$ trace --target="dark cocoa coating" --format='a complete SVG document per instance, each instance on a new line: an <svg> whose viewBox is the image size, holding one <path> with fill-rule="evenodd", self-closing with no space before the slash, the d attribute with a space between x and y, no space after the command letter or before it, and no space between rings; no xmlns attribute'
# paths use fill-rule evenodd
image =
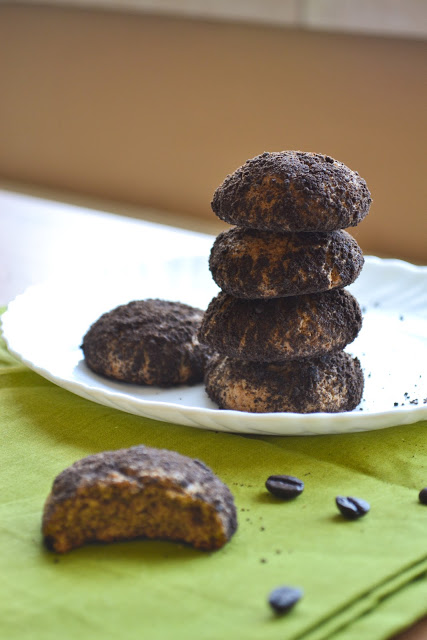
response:
<svg viewBox="0 0 427 640"><path fill-rule="evenodd" d="M198 343L197 334L203 315L203 311L181 303L162 300L147 299L132 302L118 307L102 315L90 328L84 337L82 347L87 366L98 374L113 379L133 383L167 387L183 384L194 384L202 381L204 368L209 351Z"/></svg>
<svg viewBox="0 0 427 640"><path fill-rule="evenodd" d="M319 292L344 287L352 283L359 275L364 263L362 251L355 240L345 231L334 231L327 233L279 233L236 227L220 234L215 241L211 251L209 265L214 280L222 290L236 297L252 299L259 298L270 298Z"/></svg>
<svg viewBox="0 0 427 640"><path fill-rule="evenodd" d="M247 227L273 231L328 231L355 226L367 215L371 202L371 197L365 181L355 172L342 163L322 154L297 151L283 151L281 152L266 152L249 160L225 179L215 192L211 203L214 213L221 219L231 224Z"/></svg>
<svg viewBox="0 0 427 640"><path fill-rule="evenodd" d="M342 350L334 354L311 359L307 359L277 363L266 363L236 360L225 356L215 355L205 370L205 385L208 395L220 408L256 413L279 412L309 413L320 412L334 413L353 410L361 401L364 383L363 373L357 358L353 358Z"/></svg>
<svg viewBox="0 0 427 640"><path fill-rule="evenodd" d="M264 300L251 300L239 299L222 292L211 301L205 314L199 333L199 339L214 351L234 358L264 362L273 362L312 357L339 351L355 339L360 330L362 322L361 308L355 298L347 290L337 289L327 292Z"/></svg>
<svg viewBox="0 0 427 640"><path fill-rule="evenodd" d="M138 537L159 538L186 542L200 549L215 549L224 545L237 530L237 517L232 494L224 483L202 462L168 450L154 449L140 445L131 448L104 452L89 456L76 462L57 476L45 505L42 526L46 547L62 553L92 541L110 542Z"/></svg>

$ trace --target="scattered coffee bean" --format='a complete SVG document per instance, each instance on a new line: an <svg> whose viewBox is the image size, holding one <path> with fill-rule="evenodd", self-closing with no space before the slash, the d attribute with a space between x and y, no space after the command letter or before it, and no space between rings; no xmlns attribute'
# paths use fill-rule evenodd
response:
<svg viewBox="0 0 427 640"><path fill-rule="evenodd" d="M419 500L422 504L427 505L427 487L426 487L422 489L419 494Z"/></svg>
<svg viewBox="0 0 427 640"><path fill-rule="evenodd" d="M269 492L276 497L286 500L295 498L301 494L304 488L304 482L295 477L286 475L273 475L268 477L265 484L266 487Z"/></svg>
<svg viewBox="0 0 427 640"><path fill-rule="evenodd" d="M288 586L282 586L275 589L270 593L268 601L274 611L279 614L283 614L287 612L300 600L303 595L302 589Z"/></svg>
<svg viewBox="0 0 427 640"><path fill-rule="evenodd" d="M363 516L370 510L370 505L364 500L359 498L338 496L336 498L336 503L339 510L344 517L350 520L354 520Z"/></svg>

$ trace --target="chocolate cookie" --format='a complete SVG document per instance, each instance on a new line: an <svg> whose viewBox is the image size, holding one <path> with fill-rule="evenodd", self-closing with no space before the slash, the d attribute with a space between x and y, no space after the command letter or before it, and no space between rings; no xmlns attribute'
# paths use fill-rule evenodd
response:
<svg viewBox="0 0 427 640"><path fill-rule="evenodd" d="M335 354L315 358L289 362L269 363L242 361L219 355L213 357L206 369L205 384L208 395L220 408L257 413L278 412L288 412L303 413L324 412L333 413L353 410L359 403L362 397L364 382L359 360L342 351Z"/></svg>
<svg viewBox="0 0 427 640"><path fill-rule="evenodd" d="M162 300L147 299L128 303L102 315L90 328L84 337L82 347L86 363L94 372L113 379L133 383L166 387L183 384L193 384L202 381L204 367L208 354L207 349L198 344L197 334L203 315L203 311L184 304Z"/></svg>
<svg viewBox="0 0 427 640"><path fill-rule="evenodd" d="M360 330L362 322L361 309L355 298L346 290L339 289L326 292L266 300L250 300L238 299L222 292L211 301L205 314L199 333L200 341L220 353L234 358L255 361L273 362L317 356L338 351L354 340Z"/></svg>
<svg viewBox="0 0 427 640"><path fill-rule="evenodd" d="M362 251L354 239L345 231L333 231L329 233L278 233L236 227L220 234L216 239L211 251L209 265L214 280L222 290L236 297L247 298L271 298L325 291L346 286L352 283L359 275L364 262Z"/></svg>
<svg viewBox="0 0 427 640"><path fill-rule="evenodd" d="M270 153L266 152L249 160L241 167L227 177L214 193L212 204L213 211L221 219L231 224L271 231L330 231L355 226L367 215L371 202L371 197L365 181L355 172L342 163L326 155L297 151L283 151Z"/></svg>
<svg viewBox="0 0 427 640"><path fill-rule="evenodd" d="M93 541L109 542L140 537L155 538L186 542L198 549L207 550L220 548L228 541L237 529L236 511L232 495L226 485L221 482L208 467L198 460L194 460L173 451L154 449L141 445L126 449L104 452L81 459L58 475L45 504L42 525L42 531L46 546L60 554Z"/></svg>

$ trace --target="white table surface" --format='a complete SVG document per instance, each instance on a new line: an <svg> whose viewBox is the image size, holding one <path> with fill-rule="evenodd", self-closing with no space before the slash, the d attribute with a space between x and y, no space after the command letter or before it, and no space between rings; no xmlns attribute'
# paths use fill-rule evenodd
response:
<svg viewBox="0 0 427 640"><path fill-rule="evenodd" d="M127 271L147 261L170 259L184 255L191 256L208 255L213 242L213 236L113 214L62 203L0 190L0 305L5 305L31 285L53 277L74 275L79 276L90 271L102 270L106 275L119 269Z"/></svg>

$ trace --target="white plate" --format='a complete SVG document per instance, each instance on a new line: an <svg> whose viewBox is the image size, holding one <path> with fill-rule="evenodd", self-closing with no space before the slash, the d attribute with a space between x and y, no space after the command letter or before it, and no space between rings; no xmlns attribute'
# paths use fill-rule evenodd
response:
<svg viewBox="0 0 427 640"><path fill-rule="evenodd" d="M141 267L139 273L108 275L76 282L52 281L32 287L10 304L3 318L3 332L10 351L33 370L62 387L88 399L126 412L159 420L201 428L241 433L281 435L304 435L364 431L411 423L427 418L427 267L417 267L401 261L367 257L362 273L356 282L349 288L359 301L364 312L363 327L357 339L346 350L360 358L365 374L365 387L363 401L354 411L336 414L297 414L285 413L253 414L219 409L209 400L202 385L165 390L109 381L94 374L85 366L79 346L88 327L104 312L130 300L157 297L185 302L204 308L218 291L208 271L207 257L180 259Z"/></svg>

